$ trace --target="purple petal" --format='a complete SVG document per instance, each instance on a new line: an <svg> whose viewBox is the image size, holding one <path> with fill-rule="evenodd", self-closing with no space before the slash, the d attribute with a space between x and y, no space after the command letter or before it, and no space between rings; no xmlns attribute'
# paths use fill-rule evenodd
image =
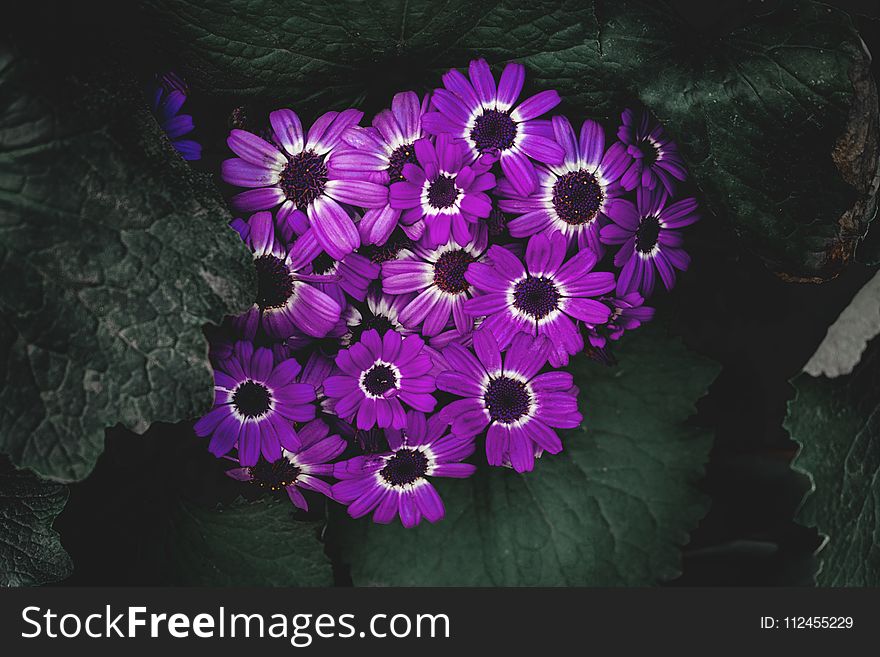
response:
<svg viewBox="0 0 880 657"><path fill-rule="evenodd" d="M506 110L513 106L520 94L524 83L525 75L525 67L517 63L509 63L505 67L502 73L498 86L497 98L498 104L501 108Z"/></svg>
<svg viewBox="0 0 880 657"><path fill-rule="evenodd" d="M360 246L360 236L351 218L343 208L335 201L329 198L321 196L315 199L309 207L307 212L318 242L331 258L339 260Z"/></svg>
<svg viewBox="0 0 880 657"><path fill-rule="evenodd" d="M561 101L559 94L554 90L545 90L527 99L511 112L511 118L517 122L524 122L538 117L556 107Z"/></svg>
<svg viewBox="0 0 880 657"><path fill-rule="evenodd" d="M286 108L271 112L269 116L270 123L273 129L277 141L288 154L295 155L303 151L304 145L304 139L302 126L299 118L297 114L291 110Z"/></svg>
<svg viewBox="0 0 880 657"><path fill-rule="evenodd" d="M284 156L274 145L251 133L243 130L233 129L227 139L228 146L234 153L244 160L255 165L274 169L279 171L286 166L287 160Z"/></svg>

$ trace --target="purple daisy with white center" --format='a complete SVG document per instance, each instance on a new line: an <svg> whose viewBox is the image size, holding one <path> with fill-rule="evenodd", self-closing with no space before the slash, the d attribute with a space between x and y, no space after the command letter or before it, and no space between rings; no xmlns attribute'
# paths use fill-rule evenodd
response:
<svg viewBox="0 0 880 657"><path fill-rule="evenodd" d="M538 117L553 109L562 101L555 90L543 91L527 99L515 107L525 81L525 66L512 62L505 66L497 86L488 64L484 59L470 61L469 78L454 68L442 76L445 89L436 89L432 99L432 106L439 111L426 113L422 121L424 131L437 135L446 133L467 143L470 162L485 154L499 157L502 170L515 189L522 195L529 195L537 184L534 165L529 158L551 165L561 165L564 155L563 149L554 141L545 121L535 121Z"/></svg>
<svg viewBox="0 0 880 657"><path fill-rule="evenodd" d="M659 184L670 194L674 194L676 181L684 181L687 176L685 165L677 146L666 134L661 124L652 118L646 110L636 111L627 108L621 115L622 124L618 130L618 138L626 147L627 167L621 178L621 185L629 191L639 186L652 189Z"/></svg>
<svg viewBox="0 0 880 657"><path fill-rule="evenodd" d="M377 183L358 179L353 174L337 169L333 161L337 154L350 148L342 140L342 134L361 119L362 112L352 109L341 112L328 112L317 119L305 136L298 115L290 109L281 109L270 113L274 144L244 130L233 129L227 141L228 147L239 157L225 160L222 164L223 181L237 186L252 188L233 197L231 203L233 209L243 211L267 210L278 206L276 221L283 226L295 212L300 223L306 218L314 230L318 243L333 258L339 260L359 246L360 238L351 212L345 205L366 208L381 208L387 204L387 188Z"/></svg>
<svg viewBox="0 0 880 657"><path fill-rule="evenodd" d="M160 126L168 137L174 147L185 160L191 161L200 160L202 152L202 146L195 140L181 138L193 132L195 128L193 116L179 113L187 98L187 87L183 80L174 73L169 73L160 77L150 91L151 108Z"/></svg>
<svg viewBox="0 0 880 657"><path fill-rule="evenodd" d="M424 414L410 410L406 417L405 430L398 432L386 431L390 452L363 455L335 465L334 474L340 481L332 486L332 494L335 499L348 506L348 514L356 519L373 512L374 523L389 524L398 514L404 527L415 527L423 518L432 524L445 517L445 506L429 478L436 477L468 478L476 471L475 465L460 462L474 453L475 447L472 439L464 439L447 433L448 423L435 414L426 420Z"/></svg>
<svg viewBox="0 0 880 657"><path fill-rule="evenodd" d="M589 342L592 347L601 348L605 347L608 339L615 341L620 339L625 331L633 330L652 320L656 309L644 305L644 298L636 292L632 292L621 297L613 297L600 299L610 307L611 313L607 322L601 325L586 325L586 331Z"/></svg>
<svg viewBox="0 0 880 657"><path fill-rule="evenodd" d="M464 164L464 148L461 143L453 141L449 135L444 134L437 137L435 145L426 137L416 141L414 147L417 163L406 163L402 169L403 181L393 183L390 188L389 202L392 208L402 210L401 222L414 227L421 223L425 228L414 232L421 234L426 230L421 239L431 246L444 244L452 238L462 246L471 240L478 220L489 216L492 209L491 201L485 192L495 186L495 176L489 172L492 163L483 157L470 165Z"/></svg>
<svg viewBox="0 0 880 657"><path fill-rule="evenodd" d="M327 378L323 385L327 396L335 400L335 413L346 421L355 417L358 429L368 429L376 425L382 428L404 428L406 421L404 404L416 410L430 412L435 408L436 401L432 394L436 388L434 378L431 374L433 364L422 339L417 335L402 336L398 333L390 330L381 335L374 328L363 333L359 342L337 354L335 362L341 373Z"/></svg>
<svg viewBox="0 0 880 657"><path fill-rule="evenodd" d="M316 257L318 251L317 244L308 249L299 239L295 247L287 251L276 237L271 212L258 212L251 216L244 229L241 222L236 224L240 234L246 234L245 241L253 252L257 278L257 298L252 308L233 322L243 335L252 338L260 326L269 336L279 339L289 338L297 329L311 337L324 337L339 323L342 309L339 303L313 285L317 283L330 283L334 281L327 277L309 274L312 258Z"/></svg>
<svg viewBox="0 0 880 657"><path fill-rule="evenodd" d="M503 350L518 332L524 332L536 336L546 336L551 344L550 361L553 366L567 365L569 356L580 352L584 347L583 337L576 327L576 320L591 325L606 323L610 314L608 306L594 298L611 291L615 286L614 275L609 272L591 272L598 259L591 249L582 250L566 261L566 238L560 233L540 233L529 239L525 255L525 264L507 249L494 244L488 251L489 262L470 264L465 278L479 294L464 303L464 311L471 316L486 316L481 330L491 331Z"/></svg>
<svg viewBox="0 0 880 657"><path fill-rule="evenodd" d="M428 337L437 335L447 327L451 317L457 330L462 334L472 329L473 321L464 311L464 302L472 296L473 290L465 275L469 265L479 260L486 250L488 238L486 225L479 225L472 241L460 246L454 239L432 250L418 246L406 256L382 264L382 282L384 292L394 295L418 293L401 311L399 318L402 324L411 329L421 328L421 333Z"/></svg>
<svg viewBox="0 0 880 657"><path fill-rule="evenodd" d="M443 358L450 368L437 375L438 389L463 397L443 408L439 415L451 421L453 434L471 438L487 430L486 451L489 464L496 466L509 465L519 473L533 470L536 452L544 450L552 454L560 453L563 446L554 428L573 428L579 426L582 417L577 407L577 392L571 373L560 371L539 372L546 364L550 349L550 342L544 337L535 338L525 333L516 334L502 359L501 349L490 331L482 329L475 333L473 352L457 344L451 344L443 350Z"/></svg>
<svg viewBox="0 0 880 657"><path fill-rule="evenodd" d="M342 317L349 329L340 339L340 344L345 347L358 342L365 331L375 329L381 334L389 330L393 330L404 336L408 335L413 332L401 324L399 317L400 313L414 296L408 294L396 295L385 294L379 289L373 288L368 293L365 306L357 306L350 304Z"/></svg>
<svg viewBox="0 0 880 657"><path fill-rule="evenodd" d="M294 358L274 364L273 352L267 348L254 348L250 342L240 341L234 345L232 355L218 362L214 371L215 389L214 408L194 424L194 432L201 437L211 436L209 451L219 457L224 455L237 446L239 460L242 466L256 466L260 456L271 462L281 458L281 449L298 450L302 445L292 422L304 422L316 418L315 389L312 385L295 381L301 367Z"/></svg>
<svg viewBox="0 0 880 657"><path fill-rule="evenodd" d="M614 258L614 265L621 268L617 283L618 297L637 290L645 298L650 297L653 292L658 274L667 290L671 290L675 283L675 270L686 271L690 262L690 257L683 249L683 236L679 229L699 221L696 198L686 198L667 206L668 194L663 186L659 185L653 189L638 188L636 205L624 199L615 199L611 217L614 222L602 228L601 239L605 244L621 245Z"/></svg>
<svg viewBox="0 0 880 657"><path fill-rule="evenodd" d="M522 195L506 180L498 181L499 210L520 215L507 223L507 227L512 237L526 237L542 231L548 233L559 232L566 236L570 246L575 245L580 249L590 248L601 258L604 250L599 239L599 230L606 223L609 200L623 194L623 188L616 182L626 169L629 160L621 143L615 143L606 152L604 130L600 124L589 119L583 122L578 140L568 118L556 116L552 119L555 138L565 151L564 161L558 165L548 167L536 166L537 186L533 194Z"/></svg>
<svg viewBox="0 0 880 657"><path fill-rule="evenodd" d="M273 461L260 459L255 465L228 470L226 474L236 480L249 482L264 488L275 491L284 489L295 507L308 511L308 503L299 488L314 491L331 498L331 485L318 476L332 476L334 466L330 462L345 451L347 444L339 435L329 435L330 431L328 426L323 420L317 419L306 424L298 430L298 434L302 444L297 450L283 449L281 457Z"/></svg>
<svg viewBox="0 0 880 657"><path fill-rule="evenodd" d="M385 185L404 181L403 170L404 165L417 163L414 145L416 141L425 136L420 121L430 105L430 93L420 101L416 93L409 91L395 94L390 108L379 112L374 118L369 128L355 126L348 129L343 135L343 140L355 150L342 153L334 159L334 165L340 170L355 172L365 179ZM384 245L400 220L402 211L388 203L382 207L366 210L358 225L363 244ZM421 226L411 227L420 218L409 212L399 226L414 239L419 239Z"/></svg>

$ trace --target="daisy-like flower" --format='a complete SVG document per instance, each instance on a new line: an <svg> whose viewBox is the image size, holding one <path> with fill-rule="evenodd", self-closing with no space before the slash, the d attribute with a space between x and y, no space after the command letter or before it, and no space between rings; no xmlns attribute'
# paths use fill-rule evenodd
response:
<svg viewBox="0 0 880 657"><path fill-rule="evenodd" d="M686 198L667 206L668 195L664 187L659 185L653 189L638 188L636 204L623 199L616 199L614 209L610 216L614 222L602 228L601 238L604 243L621 245L614 258L614 265L621 268L617 283L618 297L637 290L645 299L652 295L658 273L667 290L671 290L675 283L675 270L687 270L691 259L683 249L683 236L679 229L695 223L700 218L697 212L697 201L693 198Z"/></svg>
<svg viewBox="0 0 880 657"><path fill-rule="evenodd" d="M323 420L317 419L304 425L298 432L302 444L297 450L283 449L280 457L273 461L260 459L255 465L230 469L225 474L236 480L249 482L272 491L285 490L293 504L298 508L308 511L308 504L300 489L310 490L331 497L331 485L318 476L333 476L333 466L330 462L339 456L346 448L346 442L338 435L329 435L330 429Z"/></svg>
<svg viewBox="0 0 880 657"><path fill-rule="evenodd" d="M412 295L392 295L383 293L380 288L374 286L368 293L365 306L357 306L350 304L342 317L349 329L340 339L340 344L345 347L360 341L362 335L366 330L375 329L381 335L390 329L404 336L408 335L413 332L402 325L399 319L400 311L412 300Z"/></svg>
<svg viewBox="0 0 880 657"><path fill-rule="evenodd" d="M502 358L498 344L490 331L482 329L474 334L474 353L457 344L451 344L443 350L443 358L450 368L437 375L437 388L464 398L447 405L439 414L452 422L452 433L464 437L476 436L487 429L486 452L489 465L509 465L518 472L532 471L536 453L545 450L554 455L564 447L553 428L575 428L583 419L577 407L577 391L570 373L561 371L539 372L546 364L550 348L550 342L544 337L534 338L524 333L517 334Z"/></svg>
<svg viewBox="0 0 880 657"><path fill-rule="evenodd" d="M309 421L315 418L315 387L295 380L301 369L296 359L287 359L275 365L272 351L267 348L254 348L250 342L240 341L234 345L231 356L218 362L214 372L215 388L214 408L194 424L195 434L202 437L211 436L209 451L219 457L224 455L237 446L239 460L242 466L256 466L261 454L268 461L273 462L281 457L282 447L291 451L301 448L301 441L292 423Z"/></svg>
<svg viewBox="0 0 880 657"><path fill-rule="evenodd" d="M269 336L279 339L289 338L297 329L312 337L324 337L339 323L342 309L338 302L313 285L317 283L333 283L331 278L309 274L312 258L317 256L317 247L308 248L298 240L294 248L287 251L276 237L271 212L258 212L251 216L246 225L246 229L237 223L240 234L246 234L245 240L253 252L257 278L257 298L249 311L235 320L236 327L247 337L252 338L260 326Z"/></svg>
<svg viewBox="0 0 880 657"><path fill-rule="evenodd" d="M615 341L620 339L625 331L633 330L652 320L655 313L654 308L643 305L644 301L643 297L636 292L632 292L621 297L600 299L612 310L607 322L602 325L586 326L587 337L591 346L597 348L605 348L608 339Z"/></svg>
<svg viewBox="0 0 880 657"><path fill-rule="evenodd" d="M684 181L687 176L687 171L676 144L669 139L660 123L650 117L647 111L636 111L627 108L621 115L622 124L618 130L618 138L626 147L627 167L621 178L621 185L629 191L639 186L652 189L659 184L671 195L675 191L675 180Z"/></svg>
<svg viewBox="0 0 880 657"><path fill-rule="evenodd" d="M591 120L584 121L578 139L567 117L555 116L552 120L555 138L565 151L564 161L559 165L547 167L536 166L537 186L534 194L522 195L506 180L500 180L497 189L500 210L519 215L507 224L512 237L525 237L541 232L551 233L558 232L566 236L570 246L575 245L580 249L590 248L601 258L604 250L599 239L599 230L606 223L609 200L622 194L624 189L616 182L626 169L629 159L620 143L615 143L606 152L604 130L600 124Z"/></svg>
<svg viewBox="0 0 880 657"><path fill-rule="evenodd" d="M390 452L363 455L335 465L334 474L340 481L332 486L333 498L348 505L348 514L356 519L372 512L374 522L384 524L391 523L398 514L404 527L414 527L423 518L434 524L445 516L445 507L429 478L436 477L467 478L475 472L475 466L460 462L472 454L475 450L473 439L463 439L447 433L448 423L435 415L426 420L424 414L411 411L406 416L405 430L398 432L386 431Z"/></svg>
<svg viewBox="0 0 880 657"><path fill-rule="evenodd" d="M562 148L552 138L543 122L535 120L558 105L561 99L556 91L549 90L538 93L514 107L522 90L525 77L525 66L515 63L506 64L497 86L487 62L483 59L470 61L469 78L454 68L442 76L445 89L435 90L432 103L437 112L427 112L422 121L423 130L436 135L447 133L468 143L470 162L484 154L492 154L499 157L502 170L515 189L522 195L530 194L538 183L531 158L545 164L558 165L562 163L564 155Z"/></svg>
<svg viewBox="0 0 880 657"><path fill-rule="evenodd" d="M479 225L473 239L461 247L454 239L434 249L417 246L405 257L382 264L383 291L393 295L418 293L400 312L399 321L411 330L421 326L421 333L428 337L437 335L445 329L452 316L456 329L462 334L472 329L473 321L464 311L464 304L472 295L473 289L464 276L470 264L479 260L486 250L488 238L486 225Z"/></svg>
<svg viewBox="0 0 880 657"><path fill-rule="evenodd" d="M484 192L495 187L495 176L489 172L491 161L482 157L471 165L464 165L464 146L446 134L437 137L435 145L427 137L416 141L414 148L417 164L404 164L402 172L405 181L393 183L390 188L390 206L403 211L400 222L413 225L421 222L427 231L427 243L432 246L448 243L451 235L461 246L471 241L477 219L488 217L492 209L491 201Z"/></svg>
<svg viewBox="0 0 880 657"><path fill-rule="evenodd" d="M196 140L182 138L194 131L195 126L192 115L179 113L187 98L187 86L180 77L173 73L163 74L150 91L151 109L159 124L170 140L173 146L185 160L192 161L201 159L202 147Z"/></svg>
<svg viewBox="0 0 880 657"><path fill-rule="evenodd" d="M414 92L408 91L395 94L390 108L378 113L369 128L351 127L343 135L343 140L355 150L342 153L334 159L334 166L341 170L354 172L367 179L387 186L405 180L402 172L404 165L417 163L414 145L417 140L425 136L422 131L421 120L430 103L430 95L426 95L421 102ZM401 218L401 210L386 203L383 207L367 209L358 225L363 244L384 245ZM420 238L422 226L411 227L419 218L410 213L399 226L414 239Z"/></svg>
<svg viewBox="0 0 880 657"><path fill-rule="evenodd" d="M535 336L547 336L550 344L550 363L555 366L566 365L570 356L584 349L583 337L575 325L576 320L591 325L606 323L610 314L608 306L593 298L614 290L614 275L609 272L591 272L597 261L596 253L588 249L580 251L566 262L566 238L560 233L546 234L540 233L529 239L525 255L525 264L507 249L493 244L488 253L489 262L470 264L465 277L478 293L464 304L465 313L474 316L486 316L481 329L491 331L503 350L519 331Z"/></svg>
<svg viewBox="0 0 880 657"><path fill-rule="evenodd" d="M239 157L225 160L222 164L222 177L225 182L250 189L233 197L231 203L235 210L246 211L265 210L278 207L276 221L283 226L295 212L300 224L305 216L314 230L318 243L332 258L339 260L359 246L360 238L350 210L345 205L367 208L382 208L387 203L387 187L358 178L334 167L333 160L337 153L348 148L341 140L342 133L361 119L362 112L352 109L341 112L328 112L317 119L305 136L298 116L291 109L279 109L269 115L274 144L244 130L233 129L227 140L228 147Z"/></svg>
<svg viewBox="0 0 880 657"><path fill-rule="evenodd" d="M363 333L359 342L337 354L335 362L342 374L328 377L323 384L326 395L335 401L335 412L346 421L355 417L358 429L368 429L376 425L382 428L402 428L407 424L403 403L416 410L430 413L437 403L432 394L435 389L434 377L430 374L432 367L431 359L422 339L417 335L402 336L394 331L387 331L381 336L374 328Z"/></svg>

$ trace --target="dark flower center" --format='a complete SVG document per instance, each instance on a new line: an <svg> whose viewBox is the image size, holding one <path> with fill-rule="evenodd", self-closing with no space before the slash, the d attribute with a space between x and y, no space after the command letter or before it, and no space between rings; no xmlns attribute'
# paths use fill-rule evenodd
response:
<svg viewBox="0 0 880 657"><path fill-rule="evenodd" d="M643 165L648 166L653 165L660 157L659 147L646 138L638 145L643 155Z"/></svg>
<svg viewBox="0 0 880 657"><path fill-rule="evenodd" d="M547 277L529 277L518 282L514 287L513 303L516 308L538 320L544 318L557 308L560 295L555 283Z"/></svg>
<svg viewBox="0 0 880 657"><path fill-rule="evenodd" d="M362 314L361 323L349 327L350 336L346 339L346 344L353 344L359 342L364 332L373 329L377 330L380 336L389 330L394 330L395 327L390 319L381 315L375 315L368 312Z"/></svg>
<svg viewBox="0 0 880 657"><path fill-rule="evenodd" d="M392 486L402 487L413 483L424 476L428 468L428 459L422 451L406 448L398 449L387 461L379 473L386 482Z"/></svg>
<svg viewBox="0 0 880 657"><path fill-rule="evenodd" d="M248 468L248 471L252 478L252 483L273 490L279 490L295 483L300 473L300 469L289 461L287 458L283 457L273 462L269 462L261 457L256 465Z"/></svg>
<svg viewBox="0 0 880 657"><path fill-rule="evenodd" d="M496 110L485 110L481 116L477 118L471 131L470 138L475 143L477 150L481 153L489 149L506 150L513 145L517 135L517 125L511 118L508 112Z"/></svg>
<svg viewBox="0 0 880 657"><path fill-rule="evenodd" d="M232 402L240 414L249 418L257 418L263 416L269 410L271 399L270 393L266 386L251 380L247 380L236 388L232 398Z"/></svg>
<svg viewBox="0 0 880 657"><path fill-rule="evenodd" d="M636 250L642 253L647 253L651 252L657 243L660 231L660 223L657 217L651 216L649 217L643 217L636 232Z"/></svg>
<svg viewBox="0 0 880 657"><path fill-rule="evenodd" d="M447 175L441 174L435 180L431 182L428 188L428 202L431 207L438 209L443 209L451 207L457 199L460 193L456 186L453 178Z"/></svg>
<svg viewBox="0 0 880 657"><path fill-rule="evenodd" d="M381 397L390 390L396 387L398 383L397 376L390 366L382 364L377 364L373 366L363 375L362 382L364 388L372 397Z"/></svg>
<svg viewBox="0 0 880 657"><path fill-rule="evenodd" d="M332 271L338 262L329 256L325 251L312 261L313 274L322 275Z"/></svg>
<svg viewBox="0 0 880 657"><path fill-rule="evenodd" d="M387 169L391 183L400 182L406 180L402 173L405 164L418 164L414 148L412 144L405 144L395 149L389 158L389 165Z"/></svg>
<svg viewBox="0 0 880 657"><path fill-rule="evenodd" d="M394 328L392 321L387 317L380 315L374 315L370 314L364 317L358 328L361 332L374 329L381 335Z"/></svg>
<svg viewBox="0 0 880 657"><path fill-rule="evenodd" d="M501 376L490 381L484 394L484 404L489 413L492 420L506 424L515 422L528 412L531 401L531 397L524 383L515 379L505 376Z"/></svg>
<svg viewBox="0 0 880 657"><path fill-rule="evenodd" d="M462 249L457 249L443 253L434 264L434 284L441 290L450 294L460 294L466 292L469 288L469 284L465 278L468 265L476 261L474 257Z"/></svg>
<svg viewBox="0 0 880 657"><path fill-rule="evenodd" d="M553 188L552 203L559 217L566 223L572 225L582 225L588 223L594 219L604 199L604 194L601 186L594 175L584 170L579 170L560 175Z"/></svg>
<svg viewBox="0 0 880 657"><path fill-rule="evenodd" d="M271 255L265 255L254 259L257 276L257 296L256 303L262 309L278 308L283 306L293 293L294 282L287 266L281 259Z"/></svg>
<svg viewBox="0 0 880 657"><path fill-rule="evenodd" d="M404 235L398 233L400 231L395 231L385 244L380 246L374 245L364 245L357 251L371 260L372 263L379 264L396 259L400 251L412 247L412 241Z"/></svg>
<svg viewBox="0 0 880 657"><path fill-rule="evenodd" d="M298 209L304 211L323 191L328 178L326 165L323 158L312 151L305 151L290 158L287 165L281 174L279 185L286 197L294 203Z"/></svg>

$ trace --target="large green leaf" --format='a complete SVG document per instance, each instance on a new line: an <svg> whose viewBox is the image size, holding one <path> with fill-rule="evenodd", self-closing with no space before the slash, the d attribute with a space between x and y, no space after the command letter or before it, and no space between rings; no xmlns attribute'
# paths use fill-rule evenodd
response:
<svg viewBox="0 0 880 657"><path fill-rule="evenodd" d="M328 540L338 546L356 585L647 585L675 577L680 571L680 548L707 508L706 498L694 487L702 474L711 443L708 432L685 424L718 371L714 364L687 351L677 339L669 338L654 326L627 340L620 352L620 365L611 369L581 358L572 362L585 419L581 428L565 433L563 454L541 458L532 473L521 475L507 469L483 468L470 480L438 481L438 489L447 506L447 518L433 526L424 523L414 530L372 524L371 519L351 520L340 511L328 529Z"/></svg>
<svg viewBox="0 0 880 657"><path fill-rule="evenodd" d="M174 512L171 521L176 529L172 558L168 561L175 585L189 586L333 586L332 568L318 537L324 523L292 519L293 508L287 500L263 498L252 502L239 500L228 506L209 509L183 502Z"/></svg>
<svg viewBox="0 0 880 657"><path fill-rule="evenodd" d="M67 62L34 60L0 41L0 277L4 282L0 296L0 386L0 451L8 453L16 465L63 482L86 477L103 448L105 428L120 422L139 432L152 422L196 416L211 406L213 385L202 326L247 307L253 275L247 251L227 225L230 216L208 176L195 174L176 154L147 110L139 93L125 93L125 80L112 87L104 82L110 75L91 72L102 63L81 64L67 75Z"/></svg>
<svg viewBox="0 0 880 657"><path fill-rule="evenodd" d="M852 374L831 379L802 374L793 381L798 396L790 404L786 427L801 447L794 465L808 474L812 482L812 489L806 496L798 516L799 522L818 529L828 539L819 553L823 563L816 580L823 586L880 586L880 448L880 338L874 338Z"/></svg>
<svg viewBox="0 0 880 657"><path fill-rule="evenodd" d="M223 472L234 464L207 453L205 440L194 436L190 422L173 425L155 423L141 438L119 428L108 433L107 447L88 479L70 486L70 501L56 524L77 567L71 585L258 586L327 586L333 584L333 572L319 535L324 522L301 518L284 493L262 497L260 487L231 480Z"/></svg>
<svg viewBox="0 0 880 657"><path fill-rule="evenodd" d="M52 523L64 507L68 494L65 486L40 480L30 473L15 470L4 463L0 463L0 586L19 586L38 585L57 581L69 576L72 567L70 558L61 545L58 534L52 529Z"/></svg>
<svg viewBox="0 0 880 657"><path fill-rule="evenodd" d="M192 82L205 93L258 100L313 112L354 104L373 111L387 104L392 93L402 88L426 89L439 83L439 72L479 55L495 63L518 59L529 67L530 81L539 87L559 89L573 118L585 116L616 117L625 103L638 99L654 111L677 139L712 210L726 218L745 243L786 279L818 281L835 276L850 260L876 209L880 151L876 86L869 72L869 59L847 14L811 1L782 1L771 11L755 3L737 20L698 31L663 2L558 0L523 0L431 2L427 0L343 0L330 6L297 0L269 3L257 0L149 0L142 11L150 50L157 44L187 71Z"/></svg>

